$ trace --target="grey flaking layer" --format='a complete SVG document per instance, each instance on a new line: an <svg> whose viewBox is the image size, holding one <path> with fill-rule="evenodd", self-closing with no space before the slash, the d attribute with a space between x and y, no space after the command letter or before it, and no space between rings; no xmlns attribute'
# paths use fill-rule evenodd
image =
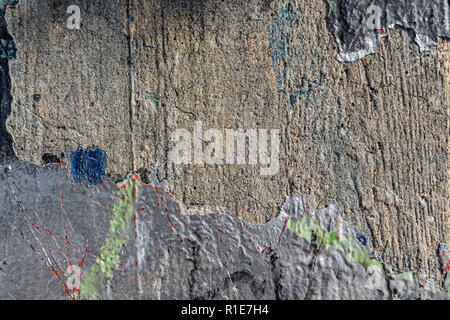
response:
<svg viewBox="0 0 450 320"><path fill-rule="evenodd" d="M422 52L431 50L433 46L437 45L439 37L450 38L450 15L449 4L447 0L418 0L414 1L398 0L335 0L330 2L331 6L330 20L334 28L334 33L339 46L339 53L337 57L340 61L352 62L374 53L381 39L389 34L389 29L399 26L412 31L412 38ZM379 28L373 28L376 24L373 19L373 11L369 6L377 6L381 11Z"/></svg>
<svg viewBox="0 0 450 320"><path fill-rule="evenodd" d="M306 214L321 219L321 226L329 230L336 224L344 236L355 237L356 231L339 216L339 209L335 204L321 210L305 210L302 196L287 197L279 215L264 225L249 224L224 209L200 206L188 208L167 194L166 185L153 179L151 186L140 185L139 195L134 206L137 221L129 224L129 241L122 254L121 265L101 299L323 299L442 299L446 297L431 280L421 287L414 273L392 275L386 268L366 267L350 260L335 248L324 249L315 242L309 243L287 229L283 232L286 219ZM90 189L75 185L64 166L36 167L21 161L13 161L0 180L0 233L2 239L9 239L0 243L0 257L2 262L0 299L67 299L62 286L40 259L40 254L56 267L57 262L64 268L69 262L58 249L66 250L65 242L47 237L40 238L33 226L47 229L57 236L68 235L68 240L75 245L67 247L72 264L79 264L87 242L90 250L82 269L82 278L88 274L107 232L114 198L121 197L121 189L109 182ZM55 259L43 255L43 244L54 253ZM63 194L63 211L61 205L61 190ZM29 244L40 253L34 253Z"/></svg>

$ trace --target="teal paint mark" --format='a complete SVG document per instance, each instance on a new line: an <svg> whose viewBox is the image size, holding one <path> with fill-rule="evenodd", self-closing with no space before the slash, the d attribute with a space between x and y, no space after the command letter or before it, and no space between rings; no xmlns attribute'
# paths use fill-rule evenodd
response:
<svg viewBox="0 0 450 320"><path fill-rule="evenodd" d="M320 85L326 80L325 73L315 61L321 59L320 52L304 52L299 44L307 40L304 40L300 30L301 22L301 9L293 2L289 2L288 4L280 8L271 21L269 47L271 51L272 64L277 78L277 87L280 93L284 93L288 96L290 104L294 107L298 98L303 96L308 101L313 88ZM299 74L299 66L309 65L309 70L308 75L304 74Z"/></svg>
<svg viewBox="0 0 450 320"><path fill-rule="evenodd" d="M8 7L15 7L19 4L20 0L0 0L0 5L3 10L4 10Z"/></svg>
<svg viewBox="0 0 450 320"><path fill-rule="evenodd" d="M160 97L153 96L152 95L149 99L151 103L152 103L155 108L159 106L160 99L158 98Z"/></svg>
<svg viewBox="0 0 450 320"><path fill-rule="evenodd" d="M271 32L270 46L273 66L277 76L278 88L280 92L286 92L286 86L287 76L283 69L283 62L292 58L296 54L295 50L291 45L293 35L300 24L300 18L298 17L297 8L292 3L288 3L287 5L279 9L276 16L272 19Z"/></svg>
<svg viewBox="0 0 450 320"><path fill-rule="evenodd" d="M0 59L6 59L8 60L16 58L16 54L17 48L11 36L7 30L7 25L5 17L6 12L8 9L8 7L15 6L18 4L19 0L0 0L0 22L1 26L0 31Z"/></svg>
<svg viewBox="0 0 450 320"><path fill-rule="evenodd" d="M13 40L10 40L0 39L1 50L0 54L0 58L3 59L8 59L8 60L17 58L16 57L16 51L17 49Z"/></svg>

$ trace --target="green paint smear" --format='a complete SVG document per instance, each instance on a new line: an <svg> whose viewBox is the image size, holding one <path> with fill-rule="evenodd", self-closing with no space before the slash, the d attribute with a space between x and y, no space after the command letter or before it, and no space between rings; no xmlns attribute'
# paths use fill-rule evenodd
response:
<svg viewBox="0 0 450 320"><path fill-rule="evenodd" d="M332 1L328 0L327 1L329 6L329 10L328 15L330 15L332 10Z"/></svg>
<svg viewBox="0 0 450 320"><path fill-rule="evenodd" d="M288 221L287 228L289 229L301 238L302 238L309 242L319 242L327 249L332 247L340 251L350 260L354 262L359 263L365 267L374 266L382 268L382 265L374 259L371 258L367 250L364 250L353 237L348 237L341 235L340 236L335 228L330 231L325 230L318 222L315 218L305 215L300 218L292 218Z"/></svg>
<svg viewBox="0 0 450 320"><path fill-rule="evenodd" d="M113 217L111 221L107 237L102 245L99 257L91 268L87 277L82 281L80 291L80 298L84 300L97 300L101 298L106 289L108 283L113 277L119 265L124 246L126 245L129 239L129 232L132 219L134 203L133 196L133 190L135 187L135 199L138 199L139 189L139 183L131 179L123 191L124 199L121 195L116 199L116 203L113 209Z"/></svg>
<svg viewBox="0 0 450 320"><path fill-rule="evenodd" d="M396 275L399 276L409 278L413 280L416 279L416 275L415 272L410 271L408 272L403 272Z"/></svg>

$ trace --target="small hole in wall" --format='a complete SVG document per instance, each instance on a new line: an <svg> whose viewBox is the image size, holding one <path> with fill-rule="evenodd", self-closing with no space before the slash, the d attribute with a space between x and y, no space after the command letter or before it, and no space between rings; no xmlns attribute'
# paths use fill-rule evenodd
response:
<svg viewBox="0 0 450 320"><path fill-rule="evenodd" d="M55 163L59 163L60 161L60 159L55 155L48 153L46 153L42 155L42 160L44 165L46 164Z"/></svg>

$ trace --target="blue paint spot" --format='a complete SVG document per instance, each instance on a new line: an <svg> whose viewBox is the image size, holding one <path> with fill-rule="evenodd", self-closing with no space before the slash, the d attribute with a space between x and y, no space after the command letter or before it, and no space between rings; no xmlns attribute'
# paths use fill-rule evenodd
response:
<svg viewBox="0 0 450 320"><path fill-rule="evenodd" d="M367 241L366 237L360 234L359 233L356 237L359 242L365 247L367 245Z"/></svg>
<svg viewBox="0 0 450 320"><path fill-rule="evenodd" d="M105 151L98 148L94 150L83 150L81 146L76 150L68 152L68 161L71 174L75 183L80 183L88 188L107 180L107 177L105 173L107 166L107 155Z"/></svg>
<svg viewBox="0 0 450 320"><path fill-rule="evenodd" d="M291 94L290 97L290 102L292 106L294 106L296 101L296 96L293 94Z"/></svg>

